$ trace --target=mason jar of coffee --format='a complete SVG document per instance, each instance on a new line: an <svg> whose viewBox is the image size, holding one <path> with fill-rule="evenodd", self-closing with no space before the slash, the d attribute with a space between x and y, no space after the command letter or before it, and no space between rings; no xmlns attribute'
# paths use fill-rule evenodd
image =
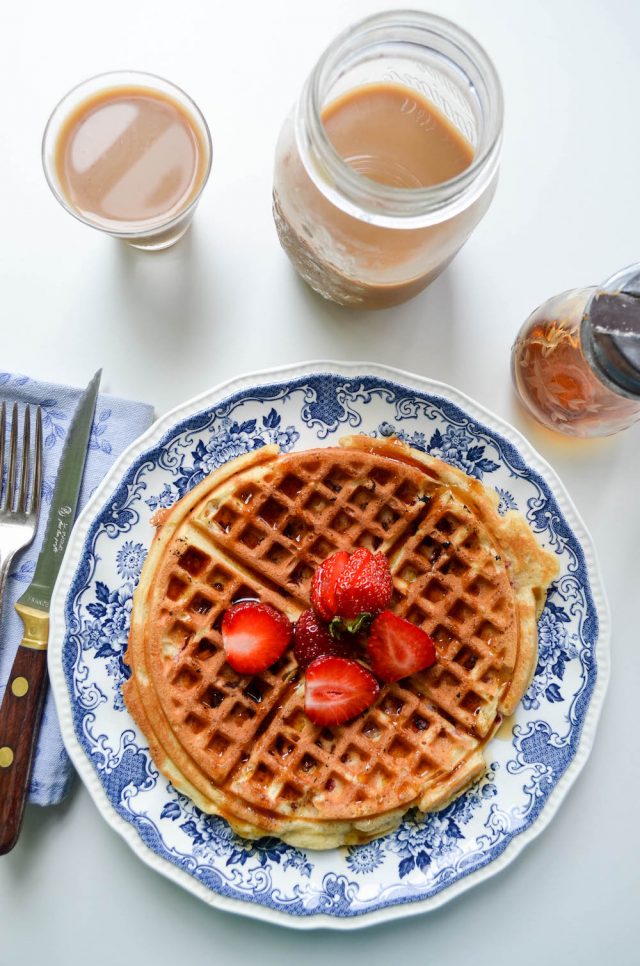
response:
<svg viewBox="0 0 640 966"><path fill-rule="evenodd" d="M394 11L369 17L338 36L317 62L280 134L276 154L273 193L273 214L281 243L301 277L321 295L340 304L364 308L381 308L404 302L425 288L447 265L485 213L496 189L502 134L503 104L499 79L487 54L471 36L449 21L426 13Z"/></svg>

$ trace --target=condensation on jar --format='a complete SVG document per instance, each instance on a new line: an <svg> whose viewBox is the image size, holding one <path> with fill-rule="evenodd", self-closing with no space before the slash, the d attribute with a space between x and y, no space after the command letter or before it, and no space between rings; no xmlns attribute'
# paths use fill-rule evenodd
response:
<svg viewBox="0 0 640 966"><path fill-rule="evenodd" d="M485 213L496 189L502 130L502 97L498 77L487 55L473 38L446 20L426 14L393 12L368 18L338 37L319 60L281 132L276 151L273 194L274 219L282 246L302 278L321 295L340 304L364 308L383 308L406 301L427 286L448 264ZM412 133L434 133L434 124L445 150L452 155L453 176L441 165L429 170L427 152L421 151ZM406 156L402 156L403 130L396 122L412 121ZM398 96L399 115L385 114L392 96ZM466 164L455 160L456 149L463 157L465 143L470 151ZM366 99L366 112L357 102Z"/></svg>

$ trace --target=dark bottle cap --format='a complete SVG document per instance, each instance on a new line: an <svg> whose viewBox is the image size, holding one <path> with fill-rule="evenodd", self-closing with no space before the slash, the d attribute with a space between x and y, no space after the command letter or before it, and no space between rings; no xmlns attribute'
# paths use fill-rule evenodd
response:
<svg viewBox="0 0 640 966"><path fill-rule="evenodd" d="M581 340L586 357L600 378L615 392L633 398L640 398L640 264L635 264L617 273L596 289L586 307L581 329Z"/></svg>

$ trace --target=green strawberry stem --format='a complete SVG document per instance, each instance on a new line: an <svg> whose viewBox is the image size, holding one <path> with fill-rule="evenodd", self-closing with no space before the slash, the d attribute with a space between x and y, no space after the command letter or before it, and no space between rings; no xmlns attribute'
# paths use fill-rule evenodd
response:
<svg viewBox="0 0 640 966"><path fill-rule="evenodd" d="M339 617L334 617L329 624L329 632L334 639L338 640L343 638L345 634L353 635L367 630L374 616L372 613L362 612L355 618L349 620Z"/></svg>

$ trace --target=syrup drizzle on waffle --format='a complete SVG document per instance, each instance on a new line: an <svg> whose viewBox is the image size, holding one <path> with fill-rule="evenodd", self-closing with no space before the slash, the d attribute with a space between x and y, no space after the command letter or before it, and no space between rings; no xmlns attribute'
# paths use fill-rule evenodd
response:
<svg viewBox="0 0 640 966"><path fill-rule="evenodd" d="M500 703L519 657L519 626L516 600L502 549L484 518L432 471L379 454L347 449L314 450L248 463L220 483L200 484L185 515L178 504L168 519L178 521L167 537L160 528L158 554L151 553L152 579L142 579L134 607L144 617L134 622L127 658L136 672L124 690L128 705L149 738L156 763L163 754L175 785L184 775L198 804L227 817L243 834L278 834L290 841L314 844L298 827L333 828L326 841L361 841L388 830L390 813L395 825L405 809L416 803L424 810L440 807L483 772L482 748L499 722ZM295 617L308 606L311 579L318 564L336 550L361 546L387 554L394 579L393 610L429 631L436 643L439 659L433 668L384 688L376 705L353 721L338 727L320 729L303 714L304 679L290 651L275 666L248 680L225 664L219 625L226 607L239 599L258 598Z"/></svg>

